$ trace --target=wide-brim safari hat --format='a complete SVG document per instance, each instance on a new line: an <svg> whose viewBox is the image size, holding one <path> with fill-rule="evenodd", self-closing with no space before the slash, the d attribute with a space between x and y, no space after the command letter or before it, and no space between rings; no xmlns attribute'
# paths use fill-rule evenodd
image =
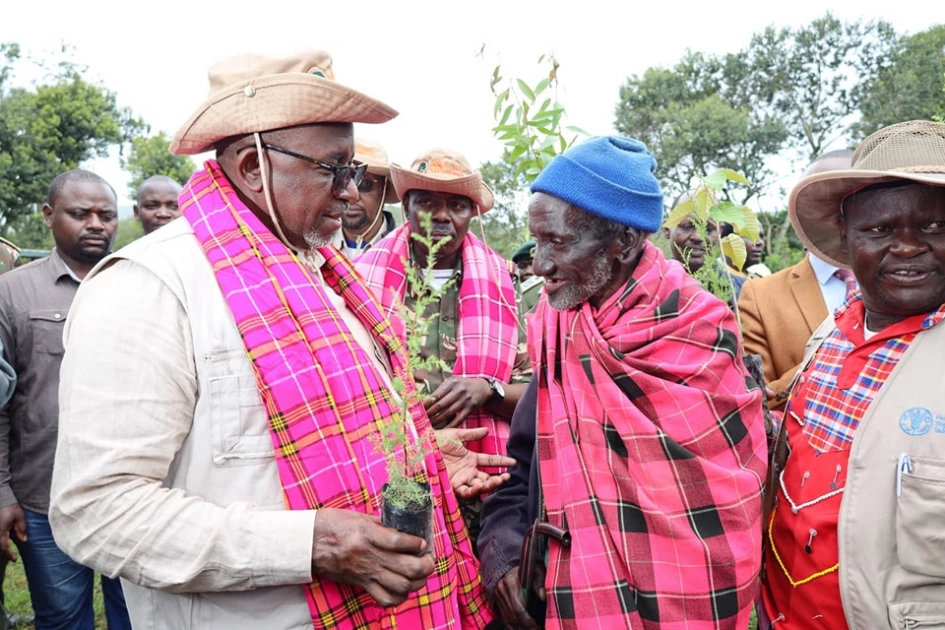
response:
<svg viewBox="0 0 945 630"><path fill-rule="evenodd" d="M380 144L366 139L355 137L355 151L354 160L367 164L367 172L385 178L385 187L383 204L397 204L399 199L390 176L390 166L387 153Z"/></svg>
<svg viewBox="0 0 945 630"><path fill-rule="evenodd" d="M231 137L307 124L322 123L383 123L395 117L398 113L384 103L334 81L331 56L323 51L306 50L282 57L267 57L256 54L246 54L228 58L213 65L208 72L210 91L209 97L177 132L172 140L170 151L175 154L196 154L209 150L220 141Z"/></svg>
<svg viewBox="0 0 945 630"><path fill-rule="evenodd" d="M491 190L484 182L479 172L472 169L464 156L457 152L445 149L434 149L416 158L408 169L391 163L390 172L398 196L402 199L407 191L416 189L462 195L471 199L476 206L476 214L482 214L490 210L494 204L494 196Z"/></svg>
<svg viewBox="0 0 945 630"><path fill-rule="evenodd" d="M945 186L945 124L919 120L900 123L879 130L862 141L853 156L851 169L823 172L806 177L796 185L789 198L789 213L792 224L802 242L819 258L837 267L850 268L849 255L843 248L840 233L842 206L845 199L856 192L873 185L901 180Z"/></svg>

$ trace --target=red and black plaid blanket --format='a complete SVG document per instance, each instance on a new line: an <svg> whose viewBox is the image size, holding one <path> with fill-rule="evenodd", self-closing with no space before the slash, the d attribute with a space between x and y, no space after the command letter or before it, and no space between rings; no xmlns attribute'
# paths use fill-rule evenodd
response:
<svg viewBox="0 0 945 630"><path fill-rule="evenodd" d="M552 541L547 575L548 628L719 629L745 630L755 598L761 559L761 491L767 465L760 390L749 391L734 316L724 304L705 291L677 265L669 264L658 249L648 244L630 282L596 310L586 303L578 310L557 312L542 299L529 331L531 357L539 378L538 441L541 481L549 521L570 531L572 542L568 550Z"/></svg>

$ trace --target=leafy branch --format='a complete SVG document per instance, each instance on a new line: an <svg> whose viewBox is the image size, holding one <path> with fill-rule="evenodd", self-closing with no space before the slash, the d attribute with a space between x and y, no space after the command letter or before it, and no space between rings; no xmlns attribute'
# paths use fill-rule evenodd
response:
<svg viewBox="0 0 945 630"><path fill-rule="evenodd" d="M725 302L734 304L735 293L731 278L720 261L723 255L731 260L736 267L741 268L748 256L743 237L753 242L758 239L761 227L758 217L750 208L727 199L726 188L730 181L750 188L750 183L743 175L731 169L721 169L707 176L698 176L699 183L685 201L673 208L663 224L671 230L688 217L706 246L705 262L699 270L693 272L689 265L687 252L685 263L688 272L702 284L704 288ZM733 226L733 233L717 241L708 238L709 223L727 223Z"/></svg>
<svg viewBox="0 0 945 630"><path fill-rule="evenodd" d="M495 137L503 142L508 152L508 160L516 166L514 177L523 175L528 182L532 182L549 162L576 142L579 137L589 135L576 126L562 125L566 113L564 107L557 99L559 61L552 55L540 55L538 65L548 64L549 68L546 75L532 85L520 78L506 79L501 75L501 65L496 65L492 75L490 88L495 98L493 115L497 124L492 130Z"/></svg>
<svg viewBox="0 0 945 630"><path fill-rule="evenodd" d="M415 378L417 371L449 368L438 356L421 356L432 318L425 315L428 307L435 303L453 282L452 278L439 288L435 288L432 283L436 254L448 241L432 238L432 218L427 214L420 217L422 233L411 233L411 238L426 247L428 253L422 268L405 259L407 291L416 301L410 310L400 304L397 314L406 326L406 344L407 362L405 368L397 371L391 382L399 401L396 412L389 418L381 422L378 434L371 436L375 446L384 457L389 478L384 497L393 507L400 509L424 505L429 499L428 491L419 483L422 479L422 463L433 447L433 434L429 428L418 434L417 424L411 416L410 408L422 402Z"/></svg>

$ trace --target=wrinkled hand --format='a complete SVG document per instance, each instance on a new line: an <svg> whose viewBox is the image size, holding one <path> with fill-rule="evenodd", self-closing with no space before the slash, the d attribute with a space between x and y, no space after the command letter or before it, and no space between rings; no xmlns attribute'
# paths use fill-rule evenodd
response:
<svg viewBox="0 0 945 630"><path fill-rule="evenodd" d="M11 528L21 542L27 542L27 533L25 516L21 507L17 504L13 504L0 508L0 552L4 555L12 562L17 562L17 556L10 537Z"/></svg>
<svg viewBox="0 0 945 630"><path fill-rule="evenodd" d="M492 491L510 478L509 473L489 475L480 468L506 468L515 466L516 460L505 456L476 453L466 448L465 442L480 440L487 436L489 429L485 427L471 429L448 428L435 431L437 442L444 460L454 493L458 496L467 499Z"/></svg>
<svg viewBox="0 0 945 630"><path fill-rule="evenodd" d="M431 423L435 426L448 422L448 427L453 427L458 425L472 413L485 405L492 398L492 390L489 384L484 378L451 376L443 382L424 402Z"/></svg>
<svg viewBox="0 0 945 630"><path fill-rule="evenodd" d="M416 555L427 546L423 539L383 527L377 517L342 509L325 508L318 511L315 522L312 561L313 573L336 582L362 586L382 607L392 607L404 602L409 594L423 587L434 568L433 554Z"/></svg>
<svg viewBox="0 0 945 630"><path fill-rule="evenodd" d="M508 629L513 630L540 630L538 623L528 614L518 573L518 567L514 567L501 578L496 587L493 596L493 608ZM544 582L544 571L542 567L535 566L536 578ZM539 591L539 597L544 601L545 595L543 586Z"/></svg>

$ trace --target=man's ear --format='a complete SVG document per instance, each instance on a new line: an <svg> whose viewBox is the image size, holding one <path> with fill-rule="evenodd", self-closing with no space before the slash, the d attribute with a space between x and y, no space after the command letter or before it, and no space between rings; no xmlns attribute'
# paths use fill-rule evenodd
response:
<svg viewBox="0 0 945 630"><path fill-rule="evenodd" d="M140 220L139 212L139 208L137 204L133 204L133 214L136 220Z"/></svg>
<svg viewBox="0 0 945 630"><path fill-rule="evenodd" d="M263 192L263 187L260 164L260 159L265 159L265 156L260 156L255 146L253 146L239 152L236 156L236 175L241 181L244 188L257 193Z"/></svg>
<svg viewBox="0 0 945 630"><path fill-rule="evenodd" d="M43 215L45 224L48 228L52 228L52 215L54 210L48 203L43 205L42 210Z"/></svg>
<svg viewBox="0 0 945 630"><path fill-rule="evenodd" d="M636 228L630 227L626 227L623 231L618 234L615 240L619 243L620 249L617 258L623 264L628 264L635 261L646 241L647 235Z"/></svg>

